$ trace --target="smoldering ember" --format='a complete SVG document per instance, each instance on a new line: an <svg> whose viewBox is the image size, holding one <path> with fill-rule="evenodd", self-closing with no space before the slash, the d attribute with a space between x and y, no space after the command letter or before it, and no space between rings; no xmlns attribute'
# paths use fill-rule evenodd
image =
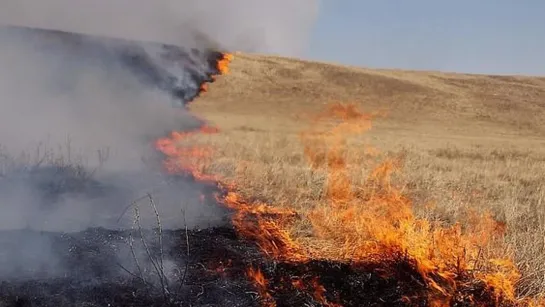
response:
<svg viewBox="0 0 545 307"><path fill-rule="evenodd" d="M115 143L124 145L117 154L109 149L98 149L96 165L88 165L89 156L77 157L70 144L46 146L40 143L24 154L10 153L10 143L2 143L6 151L1 160L0 192L2 204L0 232L0 306L376 306L429 306L445 300L447 305L464 306L480 305L485 306L510 305L509 298L461 266L456 277L439 269L425 271L419 260L399 249L389 249L391 258L373 258L368 261L315 257L299 251L278 227L281 222L299 218L296 212L276 210L258 202L245 200L233 193L236 189L172 159L195 153L195 148L178 149L173 145L193 133L215 133L204 121L189 114L186 106L205 90L206 84L226 73L232 56L199 37L190 48L145 42L130 41L57 31L5 26L0 32L0 50L4 67L18 59L9 73L2 72L10 87L2 85L3 99L14 99L13 106L23 105L58 110L64 118L51 117L42 129L75 114L79 116L95 107L103 109L81 123L89 129L103 129L90 123L97 121L115 135L99 138L94 131L75 131L74 141L91 146ZM120 156L135 154L135 150L142 150L142 154L119 167L116 163ZM22 119L39 109L20 108ZM133 167L132 163L147 154L143 166ZM56 104L60 99L77 105L72 109L65 103ZM119 121L122 114L136 122ZM145 126L148 118L158 124ZM121 111L113 104L122 103ZM18 141L16 149L25 147Z"/></svg>

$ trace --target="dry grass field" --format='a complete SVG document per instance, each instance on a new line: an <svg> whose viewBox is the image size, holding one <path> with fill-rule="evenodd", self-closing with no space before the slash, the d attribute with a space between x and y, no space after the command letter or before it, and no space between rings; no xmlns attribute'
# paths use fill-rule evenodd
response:
<svg viewBox="0 0 545 307"><path fill-rule="evenodd" d="M354 103L363 111L386 111L386 116L373 119L373 128L350 141L346 154L352 181L357 184L363 181L373 162L386 157L402 157L402 169L393 179L413 198L417 215L432 219L465 222L464 208L489 209L498 220L507 223L506 252L513 256L524 276L518 287L520 295L545 293L545 78L363 69L259 55L236 54L231 66L229 75L220 77L205 94L191 105L191 110L221 129L221 134L201 135L194 141L214 145L214 160L203 165L205 172L219 174L237 183L247 197L303 211L318 205L324 200L325 173L311 169L305 159L300 133L308 128L308 118L331 102ZM300 224L293 234L303 236L305 226Z"/></svg>

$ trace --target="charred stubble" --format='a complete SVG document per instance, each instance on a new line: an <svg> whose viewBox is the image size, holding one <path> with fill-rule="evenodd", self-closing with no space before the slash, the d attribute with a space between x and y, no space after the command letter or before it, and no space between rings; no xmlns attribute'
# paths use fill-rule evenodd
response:
<svg viewBox="0 0 545 307"><path fill-rule="evenodd" d="M0 239L0 306L69 306L110 305L157 306L172 305L199 300L193 294L203 283L186 284L193 278L192 267L199 262L199 242L194 242L196 229L224 225L226 212L211 196L216 188L183 174L169 175L161 171L161 156L152 148L155 139L173 130L190 130L202 125L202 121L187 113L184 106L199 94L204 83L213 81L212 76L221 72L222 53L204 48L199 49L130 41L63 32L6 26L0 29L0 60L3 67L2 86L5 108L13 107L34 129L16 137L7 130L15 131L25 123L15 121L4 112L2 141L4 148L0 181L2 208ZM188 243L194 245L196 260L182 253L181 243ZM52 138L48 144L35 143L44 132ZM29 144L36 146L36 151L28 154ZM215 230L209 230L212 241ZM95 146L90 153L84 149ZM70 136L62 143L65 133ZM94 162L97 147L98 161Z"/></svg>

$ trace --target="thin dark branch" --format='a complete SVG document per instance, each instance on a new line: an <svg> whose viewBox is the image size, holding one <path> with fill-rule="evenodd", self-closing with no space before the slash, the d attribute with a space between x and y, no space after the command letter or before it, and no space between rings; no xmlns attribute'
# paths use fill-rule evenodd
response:
<svg viewBox="0 0 545 307"><path fill-rule="evenodd" d="M148 286L153 287L154 289L154 285L149 283L144 279L136 274L135 274L126 268L121 264L118 262L116 262L117 267L118 266L127 273L134 277L138 279Z"/></svg>
<svg viewBox="0 0 545 307"><path fill-rule="evenodd" d="M118 224L121 219L130 208L135 206L138 202L148 197L147 195L140 197L134 200L128 205L124 208L121 214L118 218L116 222L117 222Z"/></svg>
<svg viewBox="0 0 545 307"><path fill-rule="evenodd" d="M186 256L184 273L180 282L180 289L182 288L185 283L187 275L189 269L190 257L190 248L188 230L186 218L186 207L185 205L182 209L182 213L184 225L185 232L186 246Z"/></svg>
<svg viewBox="0 0 545 307"><path fill-rule="evenodd" d="M143 281L146 282L145 278L143 274L142 270L135 252L134 249L132 233L133 228L131 226L131 231L129 234L129 244L130 250L140 275ZM133 225L134 227L134 222Z"/></svg>
<svg viewBox="0 0 545 307"><path fill-rule="evenodd" d="M160 270L160 269L154 258L151 253L150 249L146 241L140 221L140 217L139 213L138 206L134 207L136 220L142 243L150 261L156 272L159 278L163 294L165 301L168 300L168 295L169 293L167 288L165 284L164 276L164 272Z"/></svg>
<svg viewBox="0 0 545 307"><path fill-rule="evenodd" d="M159 213L156 206L153 198L151 194L148 193L149 202L155 214L158 227L159 252L160 253L159 258L160 256L159 263L160 269L163 274L163 276L166 280L166 276L164 276L164 262L163 258L164 256L163 245L163 241L162 226Z"/></svg>

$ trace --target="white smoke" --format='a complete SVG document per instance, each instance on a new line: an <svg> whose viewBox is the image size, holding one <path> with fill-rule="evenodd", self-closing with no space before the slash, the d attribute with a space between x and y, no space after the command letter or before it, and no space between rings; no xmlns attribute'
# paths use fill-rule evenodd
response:
<svg viewBox="0 0 545 307"><path fill-rule="evenodd" d="M319 0L232 0L228 1L214 0L73 0L1 0L0 22L4 23L119 37L130 39L146 40L178 44L183 43L195 29L215 41L228 50L272 53L293 56L301 55L308 44L311 31L319 11Z"/></svg>
<svg viewBox="0 0 545 307"><path fill-rule="evenodd" d="M154 196L165 228L182 228L186 218L188 228L221 222L221 209L200 203L200 195L205 188L195 183L179 181L169 184L162 174L149 172L142 164L142 158L154 153L149 142L173 130L195 127L196 123L183 109L172 107L173 99L168 92L144 86L116 57L112 57L108 45L97 39L97 49L86 52L85 41L47 33L35 40L32 34L0 29L0 230L29 228L33 229L70 232L98 226L127 228L133 221L130 210L119 223L118 218L132 199L150 193ZM164 43L193 47L204 39L228 50L298 55L303 54L317 10L317 2L312 0L253 1L181 0L0 0L0 24L25 26ZM106 164L92 177L98 182L88 182L84 193L58 192L73 184L71 177L54 168L44 168L38 174L27 171L11 173L5 170L4 153L15 157L21 152L30 153L31 166L52 150L63 156L68 164L78 161L92 170L97 162L97 151L108 152ZM9 247L28 256L24 258L0 254L0 278L14 274L12 267L29 267L36 255L56 268L60 260L47 251L50 243L37 238L38 242ZM144 203L141 213L146 228L156 226L153 213Z"/></svg>

